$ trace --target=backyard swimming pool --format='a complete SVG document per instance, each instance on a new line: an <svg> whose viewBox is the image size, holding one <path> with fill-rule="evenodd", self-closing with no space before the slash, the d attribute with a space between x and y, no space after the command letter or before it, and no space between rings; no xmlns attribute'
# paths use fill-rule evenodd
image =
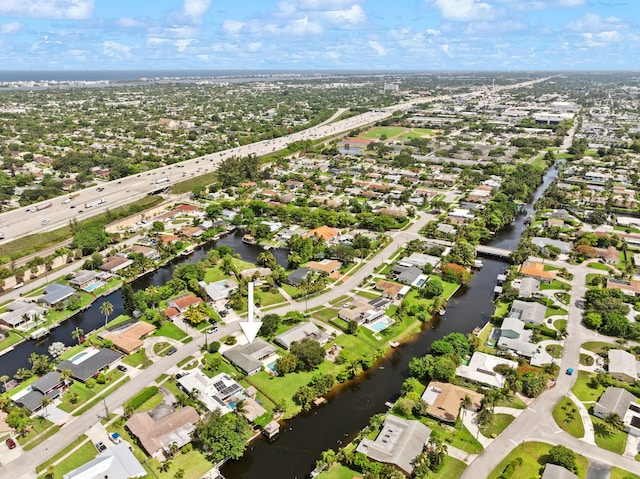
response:
<svg viewBox="0 0 640 479"><path fill-rule="evenodd" d="M103 285L103 283L101 282L95 282L85 287L84 290L87 292L91 292Z"/></svg>
<svg viewBox="0 0 640 479"><path fill-rule="evenodd" d="M368 328L376 332L380 332L392 325L393 323L394 322L389 319L385 318L382 318L366 326L368 327Z"/></svg>

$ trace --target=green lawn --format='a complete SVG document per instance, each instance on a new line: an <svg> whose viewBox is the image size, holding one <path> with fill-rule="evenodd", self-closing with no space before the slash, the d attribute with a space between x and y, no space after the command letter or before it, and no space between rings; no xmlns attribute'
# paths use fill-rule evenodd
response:
<svg viewBox="0 0 640 479"><path fill-rule="evenodd" d="M87 462L95 458L98 452L95 446L92 442L88 441L63 460L58 464L54 466L55 479L62 479L63 475L81 466ZM86 436L84 436L86 440Z"/></svg>
<svg viewBox="0 0 640 479"><path fill-rule="evenodd" d="M488 477L488 479L498 479L508 464L512 461L519 457L522 459L522 464L515 469L515 473L511 477L511 479L528 479L541 477L539 473L542 466L546 465L548 452L553 445L537 442L527 442L516 446ZM577 459L578 471L577 475L581 479L585 479L588 469L589 462L585 457L578 455Z"/></svg>
<svg viewBox="0 0 640 479"><path fill-rule="evenodd" d="M587 366L591 366L594 364L594 360L592 356L588 355L589 354L580 353L580 359L579 361L581 365Z"/></svg>
<svg viewBox="0 0 640 479"><path fill-rule="evenodd" d="M590 416L594 425L595 437L596 444L597 446L611 451L617 454L623 454L625 450L628 434L623 431L615 430L609 426L602 420L594 416ZM607 433L605 428L609 428ZM602 434L598 432L602 430Z"/></svg>
<svg viewBox="0 0 640 479"><path fill-rule="evenodd" d="M607 356L609 349L613 349L617 347L612 344L604 342L586 342L581 345L581 348L588 350L602 356Z"/></svg>
<svg viewBox="0 0 640 479"><path fill-rule="evenodd" d="M463 425L461 428L459 420L456 424L455 429L453 426L445 425L434 419L427 417L420 417L419 420L426 425L433 431L434 431L448 444L469 453L474 454L480 453L483 449L482 445L475 438ZM411 419L417 419L412 417Z"/></svg>
<svg viewBox="0 0 640 479"><path fill-rule="evenodd" d="M512 394L507 398L502 398L496 402L496 406L501 407L508 407L516 409L526 409L527 405L518 397Z"/></svg>
<svg viewBox="0 0 640 479"><path fill-rule="evenodd" d="M640 475L635 474L625 470L615 467L613 467L610 472L610 474L609 479L640 479Z"/></svg>
<svg viewBox="0 0 640 479"><path fill-rule="evenodd" d="M312 316L318 319L327 323L338 316L338 309L328 308L324 308L313 312Z"/></svg>
<svg viewBox="0 0 640 479"><path fill-rule="evenodd" d="M261 307L267 307L276 304L282 303L286 301L284 297L278 292L273 293L267 290L260 289L256 294L257 297L259 297Z"/></svg>
<svg viewBox="0 0 640 479"><path fill-rule="evenodd" d="M502 318L506 316L506 315L509 311L509 307L510 303L506 302L498 301L496 301L495 305L495 309L494 316L500 318Z"/></svg>
<svg viewBox="0 0 640 479"><path fill-rule="evenodd" d="M67 412L71 412L100 393L105 389L109 387L123 377L123 373L115 369L113 369L106 374L107 382L104 384L97 384L90 390L85 384L79 381L74 381L73 385L69 388L68 392L64 393L62 397L62 401L59 408ZM75 404L71 403L70 398L73 393L78 394L78 400Z"/></svg>
<svg viewBox="0 0 640 479"><path fill-rule="evenodd" d="M566 310L555 306L551 306L546 308L545 318L547 318L551 316L563 315L567 315L568 314Z"/></svg>
<svg viewBox="0 0 640 479"><path fill-rule="evenodd" d="M209 268L207 268L205 273L204 282L209 283L220 281L225 279L229 277L229 275L225 274L222 270L219 265Z"/></svg>
<svg viewBox="0 0 640 479"><path fill-rule="evenodd" d="M561 345L555 344L549 344L551 345L547 345L545 349L548 354L554 358L560 358L562 355L563 348Z"/></svg>
<svg viewBox="0 0 640 479"><path fill-rule="evenodd" d="M181 329L171 321L165 321L160 328L159 328L154 332L153 336L162 336L173 339L177 340L181 340L188 335Z"/></svg>
<svg viewBox="0 0 640 479"><path fill-rule="evenodd" d="M351 479L360 475L357 471L348 468L339 464L334 464L330 470L321 473L317 476L317 479Z"/></svg>
<svg viewBox="0 0 640 479"><path fill-rule="evenodd" d="M574 402L570 398L564 397L555 406L552 413L555 421L564 431L577 438L581 438L584 437L585 432L581 417Z"/></svg>
<svg viewBox="0 0 640 479"><path fill-rule="evenodd" d="M565 290L567 291L571 289L570 285L564 282L557 279L555 279L550 283L541 283L540 286L540 290Z"/></svg>
<svg viewBox="0 0 640 479"><path fill-rule="evenodd" d="M334 343L344 348L343 355L350 360L368 356L372 354L376 351L376 348L359 338L359 337L347 334L341 334L335 338L332 344Z"/></svg>
<svg viewBox="0 0 640 479"><path fill-rule="evenodd" d="M0 341L0 351L1 351L15 345L17 343L24 339L22 336L12 331L4 331L7 336L4 340Z"/></svg>
<svg viewBox="0 0 640 479"><path fill-rule="evenodd" d="M139 407L136 410L136 412L140 412L149 411L153 409L162 403L163 396L160 391L146 401Z"/></svg>
<svg viewBox="0 0 640 479"><path fill-rule="evenodd" d="M559 331L566 330L567 324L567 320L565 319L560 319L555 321L554 321L553 325L556 330Z"/></svg>
<svg viewBox="0 0 640 479"><path fill-rule="evenodd" d="M445 456L443 465L441 469L437 472L430 472L428 476L431 479L435 478L438 479L455 479L459 478L467 467L465 463L459 460L447 455Z"/></svg>
<svg viewBox="0 0 640 479"><path fill-rule="evenodd" d="M29 430L26 435L17 437L18 442L23 445L23 449L29 450L36 446L57 432L60 428L60 426L55 425L50 421L39 416L34 419Z"/></svg>
<svg viewBox="0 0 640 479"><path fill-rule="evenodd" d="M606 389L604 386L600 385L596 388L593 388L590 384L590 379L593 374L586 371L579 371L578 376L572 390L575 396L582 402L596 402Z"/></svg>
<svg viewBox="0 0 640 479"><path fill-rule="evenodd" d="M514 416L507 414L496 413L498 414L494 414L493 419L491 423L481 428L482 434L486 437L496 437L502 433L511 423L515 418Z"/></svg>
<svg viewBox="0 0 640 479"><path fill-rule="evenodd" d="M127 356L125 356L121 361L132 367L137 367L145 363L148 359L144 348L142 348L135 353Z"/></svg>
<svg viewBox="0 0 640 479"><path fill-rule="evenodd" d="M47 461L43 463L36 467L36 472L39 473L45 470L52 464L67 454L73 449L77 447L82 443L88 440L88 438L86 435L82 435L57 454Z"/></svg>
<svg viewBox="0 0 640 479"><path fill-rule="evenodd" d="M604 264L597 262L594 262L587 264L587 267L593 269L605 271L609 271L611 269L605 264Z"/></svg>
<svg viewBox="0 0 640 479"><path fill-rule="evenodd" d="M377 127L369 130L361 135L362 137L370 139L379 139L383 134L388 138L398 135L404 132L407 128L399 127Z"/></svg>

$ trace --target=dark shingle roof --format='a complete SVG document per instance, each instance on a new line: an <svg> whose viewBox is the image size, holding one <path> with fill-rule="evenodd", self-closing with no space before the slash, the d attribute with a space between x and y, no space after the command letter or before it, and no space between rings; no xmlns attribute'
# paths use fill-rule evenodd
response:
<svg viewBox="0 0 640 479"><path fill-rule="evenodd" d="M103 368L111 364L121 358L123 354L104 348L99 350L99 352L78 363L67 360L63 361L56 366L59 371L70 370L72 376L84 382L85 381L90 378Z"/></svg>

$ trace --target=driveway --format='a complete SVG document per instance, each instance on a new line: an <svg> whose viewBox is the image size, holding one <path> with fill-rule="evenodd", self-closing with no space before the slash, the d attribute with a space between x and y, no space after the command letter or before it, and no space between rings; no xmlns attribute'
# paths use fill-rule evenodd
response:
<svg viewBox="0 0 640 479"><path fill-rule="evenodd" d="M598 463L594 461L590 461L589 467L587 475L587 479L609 479L611 467L607 465Z"/></svg>

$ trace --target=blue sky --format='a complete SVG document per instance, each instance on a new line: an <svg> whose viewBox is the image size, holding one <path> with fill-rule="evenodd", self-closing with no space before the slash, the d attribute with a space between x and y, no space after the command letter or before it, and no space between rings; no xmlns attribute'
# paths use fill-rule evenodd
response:
<svg viewBox="0 0 640 479"><path fill-rule="evenodd" d="M640 0L0 0L0 58L2 70L183 69L336 69L381 70L597 70L640 69Z"/></svg>

